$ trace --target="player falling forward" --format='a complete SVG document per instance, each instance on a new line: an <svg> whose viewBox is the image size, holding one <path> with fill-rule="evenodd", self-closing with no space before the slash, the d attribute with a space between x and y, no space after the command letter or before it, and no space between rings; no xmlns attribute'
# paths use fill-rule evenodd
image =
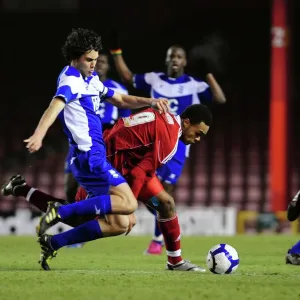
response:
<svg viewBox="0 0 300 300"><path fill-rule="evenodd" d="M107 87L111 89L115 92L128 95L127 89L121 84L107 77L110 67L109 62L108 55L103 52L101 52L97 58L97 62L95 66L95 71L99 77L100 81ZM126 117L130 115L131 111L127 109L118 108L107 101L102 101L104 102L100 102L99 108L97 112L101 119L103 131L106 129L111 128L116 121L120 117ZM71 171L70 165L70 161L72 156L72 149L69 150L65 163L65 189L67 200L70 203L74 202L75 196L77 192L78 184L73 175Z"/></svg>
<svg viewBox="0 0 300 300"><path fill-rule="evenodd" d="M111 163L127 180L136 198L158 211L158 219L166 244L168 260L167 266L168 270L191 271L205 271L202 268L182 259L180 243L180 229L176 213L174 200L163 188L155 174L156 168L167 161L175 153L179 137L182 130L181 140L186 144L199 142L202 136L205 136L211 123L211 115L208 109L201 105L192 105L181 116L176 117L168 113L160 114L152 109L149 109L118 121L111 131L106 135L105 140L107 145L108 157ZM49 269L47 259L54 256L56 250L71 243L80 242L96 239L96 236L86 236L85 226L81 225L69 231L52 237L46 234L41 236L41 242L43 249L42 264L43 268ZM40 224L40 234L44 233L50 227L60 221L67 222L70 218L87 216L91 218L91 210L83 209L83 207L94 205L94 197L77 203L55 208L51 203L49 209ZM19 177L12 178L10 182L4 186L3 191L5 195L12 194L25 197L32 203L52 201L59 201L54 198L30 187ZM102 238L112 235L118 235L114 232L103 232ZM159 201L154 203L149 200L152 196L156 196ZM101 228L103 220L98 220ZM94 215L98 214L94 207Z"/></svg>
<svg viewBox="0 0 300 300"><path fill-rule="evenodd" d="M151 97L158 98L163 97L169 99L172 113L180 115L189 105L205 102L209 102L213 101L217 103L225 103L226 99L222 90L212 74L208 73L206 77L207 82L202 81L187 75L184 72L187 62L186 53L183 47L176 45L170 47L167 52L166 59L167 73L152 72L143 74L134 74L130 71L125 62L122 55L122 51L118 42L118 38L115 37L112 41L111 52L113 56L117 71L124 82L131 85L140 90L143 90L151 94ZM185 161L189 154L189 148L181 142L179 142L177 151L173 158L168 163L164 165L156 172L161 181L165 189L168 193L172 194L175 186L179 178L182 173ZM145 253L148 254L162 254L162 236L157 222L155 222L154 236Z"/></svg>

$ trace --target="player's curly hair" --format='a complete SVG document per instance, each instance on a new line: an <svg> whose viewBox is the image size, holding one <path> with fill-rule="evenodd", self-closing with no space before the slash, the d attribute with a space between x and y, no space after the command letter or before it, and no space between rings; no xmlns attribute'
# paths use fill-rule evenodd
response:
<svg viewBox="0 0 300 300"><path fill-rule="evenodd" d="M93 31L88 29L79 28L77 29L72 29L72 32L68 35L64 45L62 49L63 54L65 58L68 62L72 61L72 60L80 58L85 52L93 50L98 51L102 50L102 45L101 38L98 34Z"/></svg>
<svg viewBox="0 0 300 300"><path fill-rule="evenodd" d="M195 105L191 105L184 110L181 115L180 114L181 119L189 119L191 124L194 125L203 122L208 126L210 126L212 123L212 115L209 109L205 106L201 104L193 104Z"/></svg>

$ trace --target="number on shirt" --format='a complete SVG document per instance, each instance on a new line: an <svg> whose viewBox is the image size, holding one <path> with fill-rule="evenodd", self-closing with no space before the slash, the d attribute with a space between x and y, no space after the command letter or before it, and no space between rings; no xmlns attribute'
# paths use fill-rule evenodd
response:
<svg viewBox="0 0 300 300"><path fill-rule="evenodd" d="M91 97L95 113L96 112L99 110L100 104L100 98L97 96L93 96L95 97Z"/></svg>
<svg viewBox="0 0 300 300"><path fill-rule="evenodd" d="M155 120L155 114L152 112L143 112L124 118L123 119L125 127L131 127L147 123L152 122Z"/></svg>

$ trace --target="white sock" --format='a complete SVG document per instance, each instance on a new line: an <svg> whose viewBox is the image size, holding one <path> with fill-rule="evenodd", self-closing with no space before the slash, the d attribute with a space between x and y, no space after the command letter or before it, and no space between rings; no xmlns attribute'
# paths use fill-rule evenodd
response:
<svg viewBox="0 0 300 300"><path fill-rule="evenodd" d="M27 194L26 196L26 200L30 202L30 198L34 192L34 191L38 189L34 188L31 188Z"/></svg>

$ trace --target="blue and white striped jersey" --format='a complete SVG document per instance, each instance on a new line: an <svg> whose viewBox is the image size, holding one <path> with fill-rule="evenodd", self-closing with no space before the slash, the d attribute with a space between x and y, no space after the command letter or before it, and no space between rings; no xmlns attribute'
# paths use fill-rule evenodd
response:
<svg viewBox="0 0 300 300"><path fill-rule="evenodd" d="M167 98L170 102L171 112L176 115L180 114L189 106L193 104L199 104L199 103L212 101L212 93L209 85L205 82L194 78L185 74L177 78L170 78L166 73L149 72L151 73L139 74L134 74L134 84L135 88L149 92L152 98ZM182 160L189 155L189 147L182 144L179 148L174 158L180 160Z"/></svg>
<svg viewBox="0 0 300 300"><path fill-rule="evenodd" d="M162 97L170 100L171 109L174 114L180 114L190 105L212 100L212 95L211 90L209 86L206 82L199 80L185 74L177 78L169 78L166 74L162 73L150 72L152 73L138 74L134 75L134 85L137 89L141 89L146 91L150 93L152 98L158 98Z"/></svg>
<svg viewBox="0 0 300 300"><path fill-rule="evenodd" d="M101 101L110 98L114 95L114 91L104 86L95 72L90 77L84 78L78 70L71 66L66 66L58 77L57 88L55 96L61 98L66 102L66 106L59 115L59 119L62 121L65 132L71 145L76 149L86 152L91 151L96 152L105 158L106 157L105 146L102 136L102 127L100 117L98 113Z"/></svg>

